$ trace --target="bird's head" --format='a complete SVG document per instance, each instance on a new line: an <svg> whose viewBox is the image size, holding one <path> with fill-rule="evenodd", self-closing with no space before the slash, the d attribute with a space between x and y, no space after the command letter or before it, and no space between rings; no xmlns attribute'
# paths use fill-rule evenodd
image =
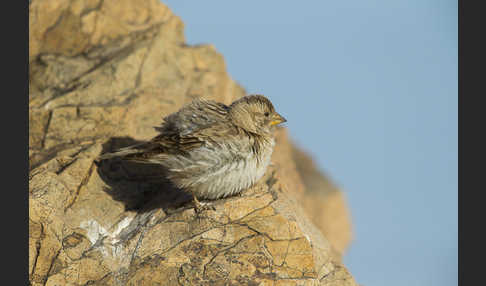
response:
<svg viewBox="0 0 486 286"><path fill-rule="evenodd" d="M245 96L234 102L230 105L229 115L230 119L233 123L249 132L261 135L268 135L272 134L278 124L286 122L286 119L276 112L270 100L261 95L248 95L250 96Z"/></svg>

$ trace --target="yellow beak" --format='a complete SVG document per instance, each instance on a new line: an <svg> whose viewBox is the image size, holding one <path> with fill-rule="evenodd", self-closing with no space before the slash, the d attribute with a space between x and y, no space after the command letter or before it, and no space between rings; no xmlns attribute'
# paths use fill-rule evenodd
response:
<svg viewBox="0 0 486 286"><path fill-rule="evenodd" d="M287 121L284 117L277 113L275 113L275 115L273 117L271 122L270 123L271 126L286 122Z"/></svg>

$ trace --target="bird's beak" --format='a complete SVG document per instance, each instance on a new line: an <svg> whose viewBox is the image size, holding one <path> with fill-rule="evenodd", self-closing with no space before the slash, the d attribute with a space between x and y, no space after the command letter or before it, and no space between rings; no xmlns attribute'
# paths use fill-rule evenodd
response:
<svg viewBox="0 0 486 286"><path fill-rule="evenodd" d="M270 123L271 126L286 122L287 121L284 117L277 113L275 113L275 115L273 117L271 122Z"/></svg>

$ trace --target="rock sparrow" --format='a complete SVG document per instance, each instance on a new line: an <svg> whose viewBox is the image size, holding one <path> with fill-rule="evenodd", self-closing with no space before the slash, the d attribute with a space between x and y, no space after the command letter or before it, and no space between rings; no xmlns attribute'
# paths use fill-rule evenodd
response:
<svg viewBox="0 0 486 286"><path fill-rule="evenodd" d="M275 144L274 133L276 125L287 121L276 112L270 100L261 95L249 95L236 100L229 106L210 100L197 99L182 108L178 111L167 116L161 126L155 129L161 133L147 142L121 149L115 152L102 155L97 159L101 160L116 157L120 157L125 160L162 165L167 169L167 177L179 188L185 190L193 195L197 210L202 205L197 199L218 199L236 194L250 187L263 176L270 162L270 158Z"/></svg>

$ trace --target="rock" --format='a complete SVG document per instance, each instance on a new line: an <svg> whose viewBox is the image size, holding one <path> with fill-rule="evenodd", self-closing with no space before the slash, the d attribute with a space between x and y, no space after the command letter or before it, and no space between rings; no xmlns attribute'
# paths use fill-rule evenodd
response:
<svg viewBox="0 0 486 286"><path fill-rule="evenodd" d="M184 41L182 21L163 4L156 0L130 1L96 0L48 1L32 0L29 5L29 267L31 285L356 285L353 278L340 261L340 255L350 241L350 229L346 206L338 190L326 191L326 186L309 187L309 174L319 177L319 173L304 169L309 165L295 155L298 150L289 140L285 128L279 131L276 149L272 158L274 164L258 184L238 196L212 202L215 209L196 214L185 194L172 188L155 167L117 161L95 164L94 159L101 153L151 138L162 118L197 97L212 99L228 104L245 94L244 90L231 79L226 71L223 57L210 45L187 46Z"/></svg>
<svg viewBox="0 0 486 286"><path fill-rule="evenodd" d="M325 176L320 172L310 156L305 153L292 144L292 151L297 170L301 177L304 184L305 194L302 199L302 204L307 213L316 226L322 231L324 235L338 253L336 256L340 257L348 247L352 238L350 214L346 206L344 194Z"/></svg>

